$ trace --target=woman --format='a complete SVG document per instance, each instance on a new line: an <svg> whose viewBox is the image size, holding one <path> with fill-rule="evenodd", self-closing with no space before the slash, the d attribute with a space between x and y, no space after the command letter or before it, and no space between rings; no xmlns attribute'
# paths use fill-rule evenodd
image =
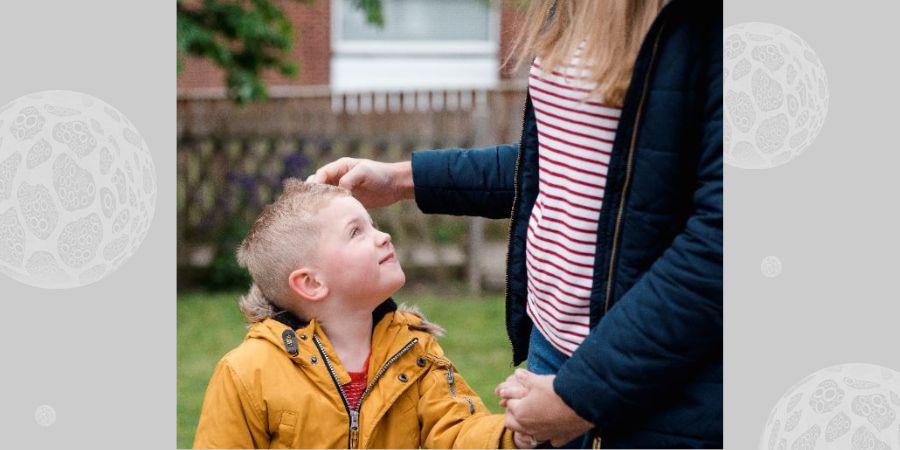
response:
<svg viewBox="0 0 900 450"><path fill-rule="evenodd" d="M392 164L344 158L322 167L309 179L344 186L369 207L385 206L403 199L414 199L423 212L511 219L508 260L507 325L515 365L528 358L528 367L498 388L508 410L507 426L555 445L586 445L578 437L587 431L605 447L722 447L722 4L688 0L594 0L542 1L532 3L518 45L520 62L532 62L521 142L476 149L451 149L414 152L411 161Z"/></svg>

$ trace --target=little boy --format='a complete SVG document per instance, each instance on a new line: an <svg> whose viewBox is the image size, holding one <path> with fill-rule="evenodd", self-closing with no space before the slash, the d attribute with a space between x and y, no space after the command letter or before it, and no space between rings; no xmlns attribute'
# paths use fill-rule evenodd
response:
<svg viewBox="0 0 900 450"><path fill-rule="evenodd" d="M405 284L405 276L397 260L389 235L376 229L364 207L345 190L338 187L288 180L279 199L262 212L238 250L238 261L249 270L255 284L241 300L241 308L251 327L243 342L220 360L208 386L193 447L263 448L274 447L313 448L514 448L513 432L504 428L504 416L489 414L480 399L455 370L434 338L443 331L414 311L398 307L389 297Z"/></svg>

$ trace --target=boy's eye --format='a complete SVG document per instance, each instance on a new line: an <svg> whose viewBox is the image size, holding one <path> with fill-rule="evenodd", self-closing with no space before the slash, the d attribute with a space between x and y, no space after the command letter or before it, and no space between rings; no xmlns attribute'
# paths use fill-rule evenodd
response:
<svg viewBox="0 0 900 450"><path fill-rule="evenodd" d="M356 236L359 234L360 230L358 227L354 227L351 231L350 236L351 238Z"/></svg>

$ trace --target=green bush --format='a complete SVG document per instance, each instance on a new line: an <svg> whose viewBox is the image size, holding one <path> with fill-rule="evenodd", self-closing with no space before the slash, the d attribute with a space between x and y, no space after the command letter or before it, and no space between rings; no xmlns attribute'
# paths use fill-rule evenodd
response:
<svg viewBox="0 0 900 450"><path fill-rule="evenodd" d="M224 290L245 289L253 282L247 270L239 266L236 257L236 250L249 231L251 225L243 221L237 219L229 222L227 226L223 228L216 240L215 255L211 263L208 282L205 286L211 290Z"/></svg>

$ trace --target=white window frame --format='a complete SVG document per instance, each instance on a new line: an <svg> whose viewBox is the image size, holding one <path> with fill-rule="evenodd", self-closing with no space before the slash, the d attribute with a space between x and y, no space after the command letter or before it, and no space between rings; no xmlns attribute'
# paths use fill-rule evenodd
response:
<svg viewBox="0 0 900 450"><path fill-rule="evenodd" d="M496 2L490 1L488 12L488 40L451 40L417 41L400 40L388 41L342 41L342 30L343 0L331 0L332 11L331 16L331 46L333 55L345 56L496 56L499 51L499 38L500 16Z"/></svg>

